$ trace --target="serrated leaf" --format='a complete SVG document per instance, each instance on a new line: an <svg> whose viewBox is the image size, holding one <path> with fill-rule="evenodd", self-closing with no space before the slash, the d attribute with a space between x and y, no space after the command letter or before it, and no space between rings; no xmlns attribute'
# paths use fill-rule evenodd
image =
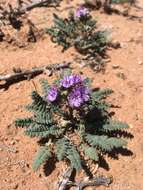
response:
<svg viewBox="0 0 143 190"><path fill-rule="evenodd" d="M26 109L29 111L36 112L44 112L47 108L47 104L41 96L35 91L33 91L31 96L33 101L32 104L31 104L27 106L26 105Z"/></svg>
<svg viewBox="0 0 143 190"><path fill-rule="evenodd" d="M40 82L42 89L43 94L46 95L50 87L48 83L48 80L44 79L41 79Z"/></svg>
<svg viewBox="0 0 143 190"><path fill-rule="evenodd" d="M134 1L135 0L111 0L112 5L113 4L117 4L130 3Z"/></svg>
<svg viewBox="0 0 143 190"><path fill-rule="evenodd" d="M110 121L109 125L108 123L104 125L103 125L101 130L104 129L102 130L109 131L114 131L118 130L127 129L129 128L129 125L123 122L115 121Z"/></svg>
<svg viewBox="0 0 143 190"><path fill-rule="evenodd" d="M28 127L34 123L35 122L31 119L33 118L24 118L22 119L17 119L15 122L15 126L18 127L23 127L21 128L25 127Z"/></svg>
<svg viewBox="0 0 143 190"><path fill-rule="evenodd" d="M113 90L109 89L105 89L103 90L99 90L92 93L92 99L95 101L101 101L101 100L106 98L107 97L112 93L113 93Z"/></svg>
<svg viewBox="0 0 143 190"><path fill-rule="evenodd" d="M74 146L73 144L72 146L70 146L67 150L67 156L66 157L70 160L71 164L71 166L77 170L81 170L82 169L80 156L78 152Z"/></svg>
<svg viewBox="0 0 143 190"><path fill-rule="evenodd" d="M99 159L98 153L96 149L97 148L89 147L85 147L84 152L86 156L95 161L98 161Z"/></svg>
<svg viewBox="0 0 143 190"><path fill-rule="evenodd" d="M42 138L47 137L50 135L56 136L55 137L60 135L62 132L60 129L55 126L52 126L48 125L50 126L47 125L35 124L35 126L31 128L28 128L25 132L25 134L31 137L44 137Z"/></svg>
<svg viewBox="0 0 143 190"><path fill-rule="evenodd" d="M32 167L34 171L37 171L41 165L51 157L51 153L47 147L41 147L39 151L38 151L34 160L33 163Z"/></svg>
<svg viewBox="0 0 143 190"><path fill-rule="evenodd" d="M110 151L114 149L115 148L117 148L122 147L127 145L127 143L124 139L113 137L103 136L105 135L100 136L94 135L89 135L89 133L86 137L87 142L92 146L97 147L105 151Z"/></svg>
<svg viewBox="0 0 143 190"><path fill-rule="evenodd" d="M56 152L57 158L59 161L63 160L66 155L67 151L67 150L69 143L67 140L68 139L62 138L64 139L59 139L56 143Z"/></svg>

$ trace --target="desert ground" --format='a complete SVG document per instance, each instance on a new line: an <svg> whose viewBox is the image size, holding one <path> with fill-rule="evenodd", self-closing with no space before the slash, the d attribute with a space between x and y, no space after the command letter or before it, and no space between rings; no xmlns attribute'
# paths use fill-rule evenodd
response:
<svg viewBox="0 0 143 190"><path fill-rule="evenodd" d="M96 73L89 67L82 68L83 75L93 78L93 87L110 88L115 92L109 97L109 101L119 107L112 110L116 113L114 117L129 124L130 128L129 130L135 137L128 141L128 149L132 151L132 155L120 155L117 160L107 158L109 165L109 170L99 168L98 173L113 176L114 180L112 184L108 187L90 187L86 189L113 190L143 190L143 114L143 58L143 22L136 19L133 20L123 16L114 14L109 15L99 10L93 10L91 13L93 17L98 19L98 26L109 31L110 38L121 43L121 48L115 49L109 49L107 53L110 57L110 61L106 65L105 71ZM23 130L14 128L14 121L17 117L21 117L29 114L24 110L23 106L30 102L30 92L36 87L40 92L39 79L46 77L50 83L56 76L56 72L50 78L46 72L30 80L25 80L12 84L8 88L4 88L3 82L0 83L0 190L11 190L15 189L22 190L56 190L55 185L59 176L65 168L65 164L61 162L51 167L54 169L53 171L49 168L46 173L42 167L38 172L33 172L31 167L34 154L36 153L38 147L36 138L31 139L23 134ZM39 37L36 43L30 43L23 47L18 47L12 44L5 42L0 42L0 75L11 73L14 68L29 69L36 67L69 61L73 62L73 68L76 72L81 71L80 64L75 61L74 57L77 53L73 47L63 53L61 47L51 42L49 35L45 34L41 37ZM36 27L40 30L53 24L52 17L54 12L64 17L68 14L69 9L78 7L82 1L75 0L69 1L63 0L58 8L48 7L41 7L35 8L27 13L29 18L35 23ZM143 16L143 11L132 8L131 12L136 15ZM20 37L26 33L24 27L20 34ZM3 145L10 148L16 151L10 151L3 147ZM122 73L125 77L119 77L118 73ZM142 0L139 1L139 4L143 6ZM14 4L16 1L10 1Z"/></svg>

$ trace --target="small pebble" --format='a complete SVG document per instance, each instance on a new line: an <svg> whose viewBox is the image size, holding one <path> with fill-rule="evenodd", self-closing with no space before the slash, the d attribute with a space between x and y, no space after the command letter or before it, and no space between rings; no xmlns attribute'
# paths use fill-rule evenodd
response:
<svg viewBox="0 0 143 190"><path fill-rule="evenodd" d="M15 143L15 140L12 140L10 143L10 145L15 145L16 141Z"/></svg>
<svg viewBox="0 0 143 190"><path fill-rule="evenodd" d="M126 49L128 46L128 44L123 42L121 42L120 45L120 47Z"/></svg>
<svg viewBox="0 0 143 190"><path fill-rule="evenodd" d="M143 61L139 60L138 63L139 65L143 65Z"/></svg>
<svg viewBox="0 0 143 190"><path fill-rule="evenodd" d="M115 69L119 69L121 67L118 65L112 65L112 68Z"/></svg>
<svg viewBox="0 0 143 190"><path fill-rule="evenodd" d="M13 185L12 189L18 189L18 185L19 186L17 183Z"/></svg>

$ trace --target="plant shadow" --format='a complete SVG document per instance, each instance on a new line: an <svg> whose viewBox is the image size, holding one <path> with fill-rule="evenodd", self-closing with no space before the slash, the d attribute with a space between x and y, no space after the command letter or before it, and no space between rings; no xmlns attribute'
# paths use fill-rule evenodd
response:
<svg viewBox="0 0 143 190"><path fill-rule="evenodd" d="M44 164L43 169L45 176L49 176L53 171L54 170L56 169L56 159L55 158L51 158Z"/></svg>
<svg viewBox="0 0 143 190"><path fill-rule="evenodd" d="M119 159L119 155L126 156L133 156L133 152L130 150L126 148L120 147L121 148L116 148L110 152L107 153L107 155L113 159L118 160Z"/></svg>

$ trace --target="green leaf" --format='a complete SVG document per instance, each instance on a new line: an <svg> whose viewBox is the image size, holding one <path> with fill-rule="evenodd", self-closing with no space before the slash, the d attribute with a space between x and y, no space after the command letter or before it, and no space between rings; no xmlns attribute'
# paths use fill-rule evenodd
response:
<svg viewBox="0 0 143 190"><path fill-rule="evenodd" d="M72 70L69 68L70 69L65 69L61 74L61 76L60 74L61 79L66 76L68 76L72 74Z"/></svg>
<svg viewBox="0 0 143 190"><path fill-rule="evenodd" d="M70 160L71 164L71 166L77 170L80 170L82 168L81 163L80 155L79 154L75 146L71 144L71 143L68 139L64 138L59 140L58 140L56 144L56 152L58 160L63 160L61 159L68 158L66 159Z"/></svg>
<svg viewBox="0 0 143 190"><path fill-rule="evenodd" d="M48 90L50 87L49 83L48 85L48 80L44 79L41 79L40 82L42 89L43 94L46 95Z"/></svg>
<svg viewBox="0 0 143 190"><path fill-rule="evenodd" d="M63 138L61 139L59 139L56 143L56 150L57 158L59 161L63 160L66 155L68 146L69 146L69 143L67 139Z"/></svg>
<svg viewBox="0 0 143 190"><path fill-rule="evenodd" d="M59 28L59 30L66 32L67 32L67 28L65 22L62 18L58 17L58 15L54 14L53 13L54 21L55 25Z"/></svg>
<svg viewBox="0 0 143 190"><path fill-rule="evenodd" d="M49 137L47 136L52 135L56 137L60 135L62 132L61 130L54 125L52 126L49 125L35 124L35 126L31 128L28 128L25 132L25 134L31 137L43 137L41 138L45 137Z"/></svg>
<svg viewBox="0 0 143 190"><path fill-rule="evenodd" d="M48 110L44 112L40 112L35 115L35 119L37 122L38 123L44 124L47 125L52 125L53 123L53 119L51 114Z"/></svg>
<svg viewBox="0 0 143 190"><path fill-rule="evenodd" d="M34 123L35 122L31 119L33 118L24 118L22 119L17 119L15 122L15 126L18 127L23 127L21 128L25 127L28 127Z"/></svg>
<svg viewBox="0 0 143 190"><path fill-rule="evenodd" d="M129 125L123 122L115 121L110 121L110 123L108 124L103 125L101 130L104 129L102 130L109 131L114 131L118 130L127 129L129 128Z"/></svg>
<svg viewBox="0 0 143 190"><path fill-rule="evenodd" d="M114 92L110 89L105 89L103 90L99 90L92 93L92 100L97 101L101 101L101 100L106 98L107 97L112 93Z"/></svg>
<svg viewBox="0 0 143 190"><path fill-rule="evenodd" d="M135 0L111 0L111 3L114 4L120 4L127 3L131 3Z"/></svg>
<svg viewBox="0 0 143 190"><path fill-rule="evenodd" d="M95 161L98 161L99 159L98 153L96 149L97 148L89 147L85 147L84 151L85 155L86 156Z"/></svg>
<svg viewBox="0 0 143 190"><path fill-rule="evenodd" d="M84 80L84 84L89 87L91 87L91 83L93 82L93 79L89 78L87 78Z"/></svg>
<svg viewBox="0 0 143 190"><path fill-rule="evenodd" d="M35 91L33 91L31 96L33 101L31 105L26 106L26 109L27 107L28 111L37 112L37 113L41 112L45 112L45 111L47 108L47 104L41 96Z"/></svg>
<svg viewBox="0 0 143 190"><path fill-rule="evenodd" d="M69 146L69 148L67 150L67 156L66 157L70 160L71 164L71 166L77 170L81 170L82 169L80 156L74 145L73 145Z"/></svg>
<svg viewBox="0 0 143 190"><path fill-rule="evenodd" d="M91 135L89 134L85 137L87 142L92 146L97 147L104 151L109 151L107 152L114 150L112 149L122 147L127 145L127 143L124 139L120 139L115 137L110 137L102 135L103 136Z"/></svg>
<svg viewBox="0 0 143 190"><path fill-rule="evenodd" d="M35 159L34 159L32 167L34 171L37 171L41 165L51 157L51 153L48 148L49 147L41 147L37 154L36 155Z"/></svg>

